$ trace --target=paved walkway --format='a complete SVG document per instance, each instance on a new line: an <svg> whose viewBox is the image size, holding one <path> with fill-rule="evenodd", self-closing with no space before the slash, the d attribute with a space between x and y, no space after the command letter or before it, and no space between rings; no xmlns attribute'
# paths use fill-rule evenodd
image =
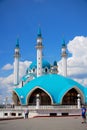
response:
<svg viewBox="0 0 87 130"><path fill-rule="evenodd" d="M0 121L0 130L87 130L87 122L86 124L82 124L81 121L82 121L81 117L43 117L45 118L41 117L39 118L24 119L12 120L8 120Z"/></svg>

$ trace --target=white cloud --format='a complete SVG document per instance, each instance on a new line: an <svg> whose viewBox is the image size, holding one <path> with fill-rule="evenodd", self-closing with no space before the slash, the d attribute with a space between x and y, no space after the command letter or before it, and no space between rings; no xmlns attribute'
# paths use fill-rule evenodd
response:
<svg viewBox="0 0 87 130"><path fill-rule="evenodd" d="M13 69L13 65L9 64L5 64L7 65L3 66L2 70L9 70Z"/></svg>
<svg viewBox="0 0 87 130"><path fill-rule="evenodd" d="M13 80L14 82L14 76L15 75L11 74L6 77L0 77L0 98L1 96L0 100L2 98L3 101L7 95L9 100L10 98L11 100L11 94L14 87ZM30 61L23 61L25 62L20 61L19 63L20 67L19 72L20 78L24 75L27 68L27 66L28 68L31 63ZM10 67L14 65L12 65L8 64L4 66L3 69L4 70L11 70L8 68L12 68Z"/></svg>
<svg viewBox="0 0 87 130"><path fill-rule="evenodd" d="M19 72L20 78L25 74L26 70L30 65L32 62L30 61L23 61L25 62L20 62L19 64L20 68L19 66Z"/></svg>
<svg viewBox="0 0 87 130"><path fill-rule="evenodd" d="M73 57L80 58L80 56L83 57L87 55L87 37L82 36L78 36L73 39L73 40L69 42L67 47L68 47L69 52L71 52L73 56Z"/></svg>
<svg viewBox="0 0 87 130"><path fill-rule="evenodd" d="M67 72L68 76L74 79L80 83L81 83L86 86L87 86L87 37L81 36L77 36L71 41L69 41L69 43L67 45L68 52L71 53L72 56L67 59L67 63L68 67L67 68ZM62 69L61 60L59 63L59 70L60 74L62 73Z"/></svg>
<svg viewBox="0 0 87 130"><path fill-rule="evenodd" d="M71 75L76 74L74 75L78 74L79 76L79 74L85 76L87 73L87 68L86 70L87 66L87 37L79 36L77 37L76 37L71 41L69 42L67 48L68 46L68 50L71 54L72 52L72 57L67 59L69 60L67 61L68 63L68 75Z"/></svg>

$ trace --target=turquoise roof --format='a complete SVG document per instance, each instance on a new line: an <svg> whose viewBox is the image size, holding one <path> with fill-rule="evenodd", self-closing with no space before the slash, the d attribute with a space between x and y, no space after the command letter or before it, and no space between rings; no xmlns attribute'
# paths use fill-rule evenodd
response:
<svg viewBox="0 0 87 130"><path fill-rule="evenodd" d="M65 41L66 40L62 39L62 47L66 48L64 47L66 47Z"/></svg>
<svg viewBox="0 0 87 130"><path fill-rule="evenodd" d="M48 92L53 101L53 103L58 104L60 104L64 95L71 89L74 88L78 88L84 96L85 87L84 87L78 83L73 80L72 80L68 78L66 78L60 75L54 74L49 74L47 75L46 75L36 78L32 80L26 84L21 88L15 88L14 90L17 94L20 100L20 98L22 94L24 98L23 99L21 102L22 102L22 104L26 105L27 103L26 104L26 99L29 94L32 90L33 89L37 87L47 92L47 94Z"/></svg>
<svg viewBox="0 0 87 130"><path fill-rule="evenodd" d="M32 73L28 74L27 74L22 77L22 81L26 82L27 79L32 77L36 78L36 75Z"/></svg>
<svg viewBox="0 0 87 130"><path fill-rule="evenodd" d="M16 47L17 48L19 48L19 38L17 38Z"/></svg>
<svg viewBox="0 0 87 130"><path fill-rule="evenodd" d="M50 69L50 67L51 67L49 62L44 60L42 60L42 68L48 67L46 68ZM29 69L37 68L37 62L36 61L34 62L30 65Z"/></svg>
<svg viewBox="0 0 87 130"><path fill-rule="evenodd" d="M40 26L38 29L38 35L37 33L38 37L42 37L41 30Z"/></svg>

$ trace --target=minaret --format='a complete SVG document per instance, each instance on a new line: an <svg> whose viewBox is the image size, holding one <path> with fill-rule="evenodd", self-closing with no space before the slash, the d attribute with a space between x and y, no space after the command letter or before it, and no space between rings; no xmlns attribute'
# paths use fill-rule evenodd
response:
<svg viewBox="0 0 87 130"><path fill-rule="evenodd" d="M14 61L14 85L18 85L19 83L19 62L20 54L19 50L20 52L19 43L19 39L17 39L16 47L15 48Z"/></svg>
<svg viewBox="0 0 87 130"><path fill-rule="evenodd" d="M66 78L67 74L67 58L66 45L64 40L63 39L62 48L62 55L61 53L62 59L62 72L63 76L65 76Z"/></svg>
<svg viewBox="0 0 87 130"><path fill-rule="evenodd" d="M41 76L42 74L42 51L43 47L42 42L42 38L41 29L39 27L37 37L37 43L36 47L37 51L37 77Z"/></svg>

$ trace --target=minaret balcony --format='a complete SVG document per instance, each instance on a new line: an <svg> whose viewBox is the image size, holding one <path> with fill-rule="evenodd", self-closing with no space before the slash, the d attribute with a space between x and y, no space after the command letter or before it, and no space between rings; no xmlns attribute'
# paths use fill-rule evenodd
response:
<svg viewBox="0 0 87 130"><path fill-rule="evenodd" d="M14 57L20 57L20 55L21 54L18 53L14 54Z"/></svg>
<svg viewBox="0 0 87 130"><path fill-rule="evenodd" d="M64 53L60 55L63 57L67 57L67 53Z"/></svg>
<svg viewBox="0 0 87 130"><path fill-rule="evenodd" d="M42 49L44 47L41 45L36 45L37 50L38 49Z"/></svg>

